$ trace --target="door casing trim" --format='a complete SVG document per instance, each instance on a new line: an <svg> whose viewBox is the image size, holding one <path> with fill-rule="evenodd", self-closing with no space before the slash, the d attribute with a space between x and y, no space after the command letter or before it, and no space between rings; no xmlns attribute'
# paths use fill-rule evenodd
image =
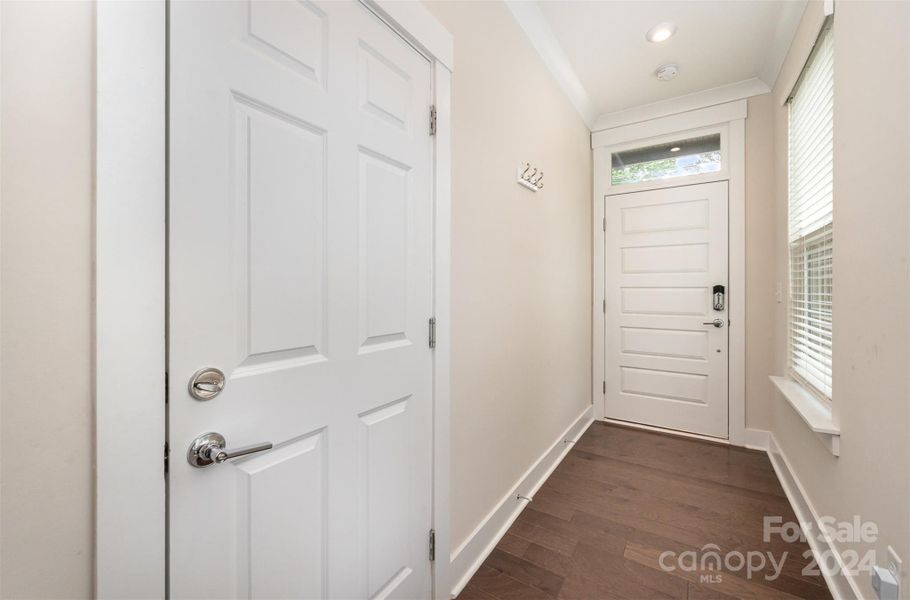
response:
<svg viewBox="0 0 910 600"><path fill-rule="evenodd" d="M645 144L650 140L697 130L720 131L725 142L723 159L726 163L725 171L716 176L689 181L685 178L656 183L650 187L636 187L635 191L721 180L728 180L728 249L729 271L728 284L729 328L728 397L728 439L730 444L746 447L752 442L746 428L745 399L745 119L747 115L747 100L739 100L604 131L592 137L594 170L593 197L593 225L592 378L592 402L595 408L595 419L603 420L605 396L602 391L605 378L605 347L606 319L602 308L605 297L605 233L603 229L605 214L605 197L618 191L610 187L611 151L635 141Z"/></svg>
<svg viewBox="0 0 910 600"><path fill-rule="evenodd" d="M165 401L166 335L166 167L167 3L162 0L127 3L103 2L96 5L96 48L95 365L95 596L99 598L162 598L166 596L166 520L164 463L166 432ZM434 200L434 291L437 343L434 357L433 476L433 516L437 548L449 548L449 428L451 147L451 80L453 68L453 38L444 27L421 3L359 0L431 60L437 121L432 160ZM436 560L433 565L434 598L449 597L449 560Z"/></svg>

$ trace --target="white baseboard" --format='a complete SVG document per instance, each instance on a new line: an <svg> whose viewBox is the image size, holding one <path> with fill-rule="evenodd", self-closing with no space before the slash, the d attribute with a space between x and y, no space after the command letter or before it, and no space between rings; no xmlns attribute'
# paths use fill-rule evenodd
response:
<svg viewBox="0 0 910 600"><path fill-rule="evenodd" d="M745 428L738 445L755 450L768 451L770 433L765 430L750 428Z"/></svg>
<svg viewBox="0 0 910 600"><path fill-rule="evenodd" d="M811 527L815 532L824 531L819 521L820 516L812 504L790 463L771 432L766 432L768 439L767 453L774 469L797 518L800 523L811 523ZM863 596L855 576L847 569L839 550L829 539L819 539L811 532L803 531L817 562L822 565L824 556L834 556L838 565L837 573L829 574L822 571L826 582L834 600L852 600Z"/></svg>
<svg viewBox="0 0 910 600"><path fill-rule="evenodd" d="M589 405L526 472L473 532L466 541L453 551L450 560L450 575L453 583L452 598L456 597L462 590L510 527L527 504L526 500L518 500L517 495L532 498L573 446L564 440L577 440L593 422L593 407Z"/></svg>

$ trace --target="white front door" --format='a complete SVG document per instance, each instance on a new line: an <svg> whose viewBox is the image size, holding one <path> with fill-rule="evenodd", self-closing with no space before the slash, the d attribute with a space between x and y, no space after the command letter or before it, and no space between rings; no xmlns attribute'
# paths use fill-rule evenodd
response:
<svg viewBox="0 0 910 600"><path fill-rule="evenodd" d="M609 196L604 199L607 222L605 257L606 313L606 377L605 414L608 418L721 438L728 437L728 220L728 182L719 182ZM724 286L723 308L715 311L713 286Z"/></svg>
<svg viewBox="0 0 910 600"><path fill-rule="evenodd" d="M229 1L169 3L169 586L171 598L428 598L432 592L428 551L432 493L432 351L428 346L428 320L433 314L431 150L427 118L431 97L430 63L361 4L354 2ZM186 452L195 438L210 431L223 435L227 450L269 441L274 448L200 468L191 466ZM191 397L187 382L202 367L217 367L227 375L223 391L205 402Z"/></svg>

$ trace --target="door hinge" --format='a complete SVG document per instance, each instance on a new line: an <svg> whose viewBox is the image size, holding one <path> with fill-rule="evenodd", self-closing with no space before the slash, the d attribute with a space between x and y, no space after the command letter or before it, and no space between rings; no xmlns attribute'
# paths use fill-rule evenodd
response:
<svg viewBox="0 0 910 600"><path fill-rule="evenodd" d="M429 325L428 344L430 348L436 348L436 321L435 317L430 318L428 323Z"/></svg>
<svg viewBox="0 0 910 600"><path fill-rule="evenodd" d="M606 384L605 379L602 383L602 392L605 396L606 390Z"/></svg>
<svg viewBox="0 0 910 600"><path fill-rule="evenodd" d="M607 228L607 223L606 218L603 218L602 223L602 229L605 233Z"/></svg>
<svg viewBox="0 0 910 600"><path fill-rule="evenodd" d="M430 561L435 561L435 529L431 529L429 532L428 544L429 544L428 556Z"/></svg>
<svg viewBox="0 0 910 600"><path fill-rule="evenodd" d="M429 135L432 136L436 135L437 129L437 113L435 105L431 105L429 111Z"/></svg>
<svg viewBox="0 0 910 600"><path fill-rule="evenodd" d="M165 476L169 471L169 447L166 441L164 445L164 458L163 456L164 464L164 470Z"/></svg>
<svg viewBox="0 0 910 600"><path fill-rule="evenodd" d="M602 305L602 310L605 315L606 312L606 301L604 298Z"/></svg>

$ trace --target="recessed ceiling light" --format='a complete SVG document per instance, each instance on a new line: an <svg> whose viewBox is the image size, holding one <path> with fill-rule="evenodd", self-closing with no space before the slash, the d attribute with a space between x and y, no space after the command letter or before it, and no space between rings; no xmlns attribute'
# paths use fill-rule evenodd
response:
<svg viewBox="0 0 910 600"><path fill-rule="evenodd" d="M649 30L646 35L647 40L653 43L658 43L668 40L677 30L677 26L671 22L660 22Z"/></svg>
<svg viewBox="0 0 910 600"><path fill-rule="evenodd" d="M674 147L670 148L670 152L678 152L682 149L681 148L677 146L678 147Z"/></svg>
<svg viewBox="0 0 910 600"><path fill-rule="evenodd" d="M679 69L678 65L674 64L668 64L660 67L656 70L655 74L658 80L666 82L666 81L670 81L678 75Z"/></svg>

